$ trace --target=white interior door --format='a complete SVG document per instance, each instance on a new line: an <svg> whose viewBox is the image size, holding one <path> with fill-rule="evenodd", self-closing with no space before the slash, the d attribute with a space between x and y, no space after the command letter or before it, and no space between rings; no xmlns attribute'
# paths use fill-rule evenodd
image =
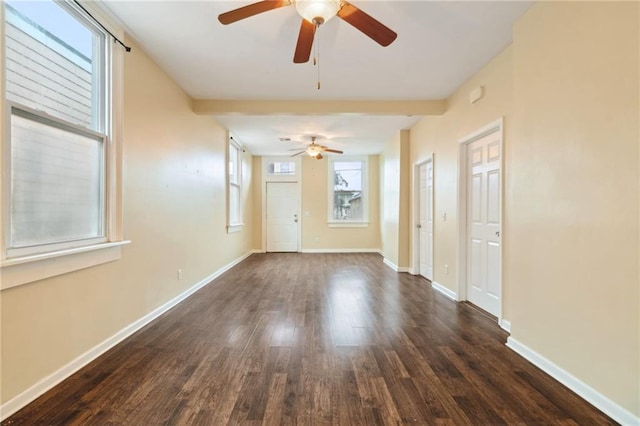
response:
<svg viewBox="0 0 640 426"><path fill-rule="evenodd" d="M467 300L494 315L499 316L501 303L501 155L500 130L467 144Z"/></svg>
<svg viewBox="0 0 640 426"><path fill-rule="evenodd" d="M419 166L419 221L418 225L419 231L419 257L420 261L419 270L420 274L429 280L433 280L433 212L432 205L433 183L433 164L431 160L426 163Z"/></svg>
<svg viewBox="0 0 640 426"><path fill-rule="evenodd" d="M267 227L266 231L267 241L266 248L268 252L298 252L298 236L299 228L298 224L299 216L299 197L298 184L294 182L268 182L266 185L266 217Z"/></svg>

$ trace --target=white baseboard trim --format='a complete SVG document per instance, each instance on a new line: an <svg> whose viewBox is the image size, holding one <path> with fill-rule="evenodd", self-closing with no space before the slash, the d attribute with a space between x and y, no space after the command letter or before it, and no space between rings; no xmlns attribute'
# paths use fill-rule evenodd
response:
<svg viewBox="0 0 640 426"><path fill-rule="evenodd" d="M300 253L376 253L381 254L380 249L363 248L357 249L302 249Z"/></svg>
<svg viewBox="0 0 640 426"><path fill-rule="evenodd" d="M509 336L505 345L554 378L604 413L616 421L623 425L640 425L640 418L597 391L554 363L513 338Z"/></svg>
<svg viewBox="0 0 640 426"><path fill-rule="evenodd" d="M160 316L184 300L251 255L254 251L249 251L244 255L224 266L212 274L200 281L190 288L172 299L119 331L107 339L76 358L50 375L42 379L24 391L0 406L0 421L3 421L73 374Z"/></svg>
<svg viewBox="0 0 640 426"><path fill-rule="evenodd" d="M386 258L384 258L383 261L385 264L393 270L400 273L404 273L409 272L409 267L399 267L392 262L390 261Z"/></svg>
<svg viewBox="0 0 640 426"><path fill-rule="evenodd" d="M392 262L386 258L384 258L383 261L383 263L393 270L397 272L398 272L398 266L396 265Z"/></svg>
<svg viewBox="0 0 640 426"><path fill-rule="evenodd" d="M434 281L432 281L432 286L434 289L452 300L457 302L457 293L440 284Z"/></svg>
<svg viewBox="0 0 640 426"><path fill-rule="evenodd" d="M511 333L511 325L510 321L504 319L500 319L499 322L500 327L504 330L509 333Z"/></svg>

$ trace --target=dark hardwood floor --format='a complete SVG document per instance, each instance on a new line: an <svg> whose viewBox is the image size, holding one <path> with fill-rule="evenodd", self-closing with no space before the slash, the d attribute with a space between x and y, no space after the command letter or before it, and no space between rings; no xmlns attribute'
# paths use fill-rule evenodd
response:
<svg viewBox="0 0 640 426"><path fill-rule="evenodd" d="M406 274L397 274L385 266L378 254L255 254L10 418L2 425L104 425L109 424L142 425L306 424L361 425L391 424L478 425L520 424L535 425L581 425L614 424L612 420L504 346L507 335L487 315L465 304L457 304L432 290L427 280Z"/></svg>

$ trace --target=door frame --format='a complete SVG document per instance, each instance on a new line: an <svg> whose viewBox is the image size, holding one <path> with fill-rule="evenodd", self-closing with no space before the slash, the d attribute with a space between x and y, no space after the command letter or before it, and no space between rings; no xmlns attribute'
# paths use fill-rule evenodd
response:
<svg viewBox="0 0 640 426"><path fill-rule="evenodd" d="M261 248L261 253L266 253L267 237L267 183L297 183L298 198L297 247L296 252L301 252L302 242L302 217L301 213L302 205L302 162L299 156L292 158L288 156L263 156L261 164ZM269 161L295 162L296 171L295 175L283 176L269 176L268 171L268 167Z"/></svg>
<svg viewBox="0 0 640 426"><path fill-rule="evenodd" d="M432 153L426 159L420 160L414 163L413 172L413 191L412 224L413 229L411 235L413 236L412 241L412 258L411 275L420 275L420 231L418 227L420 216L420 167L431 162L432 170L432 189L430 198L431 214L432 219L431 224L431 232L434 236L435 215L434 200L435 184L434 161L434 154ZM432 275L435 275L434 254L434 238L432 238L431 245L431 262L433 271ZM432 276L431 281L435 282L435 276Z"/></svg>
<svg viewBox="0 0 640 426"><path fill-rule="evenodd" d="M467 168L467 145L488 135L493 133L498 132L499 144L501 157L500 158L500 221L501 229L503 228L504 208L504 152L503 148L504 130L504 116L492 122L459 140L458 155L458 237L457 301L467 301L467 246L468 234L467 211L467 182L468 177ZM497 317L500 324L502 320L503 294L504 294L502 282L503 256L503 244L501 241L500 248L500 304ZM502 231L500 235L505 235Z"/></svg>

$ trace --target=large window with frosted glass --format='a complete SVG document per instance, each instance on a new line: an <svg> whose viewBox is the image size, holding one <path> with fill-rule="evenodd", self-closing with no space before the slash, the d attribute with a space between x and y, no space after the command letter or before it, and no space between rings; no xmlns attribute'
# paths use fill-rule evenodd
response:
<svg viewBox="0 0 640 426"><path fill-rule="evenodd" d="M106 35L83 12L70 2L39 1L33 2L5 0L5 97L10 126L4 149L8 174L5 184L5 232L6 257L35 254L103 242L107 237L106 200L108 145L108 119L107 74Z"/></svg>

